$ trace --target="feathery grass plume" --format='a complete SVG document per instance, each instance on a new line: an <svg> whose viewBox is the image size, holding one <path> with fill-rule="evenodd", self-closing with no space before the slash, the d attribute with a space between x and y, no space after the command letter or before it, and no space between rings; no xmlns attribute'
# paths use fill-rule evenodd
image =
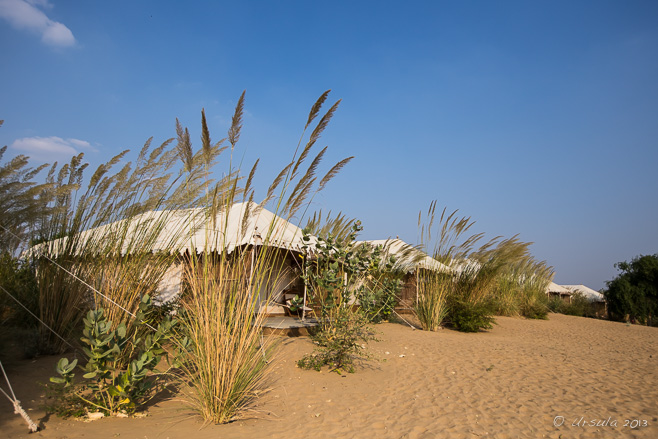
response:
<svg viewBox="0 0 658 439"><path fill-rule="evenodd" d="M517 316L521 315L528 318L546 318L548 309L548 300L546 293L548 286L554 275L553 268L549 266L543 261L537 261L528 253L516 262L509 264L503 269L493 290L492 298L497 315Z"/></svg>
<svg viewBox="0 0 658 439"><path fill-rule="evenodd" d="M470 313L488 312L492 307L492 303L505 313L512 314L520 313L523 305L527 310L536 309L534 294L522 295L524 281L528 283L528 291L532 291L530 278L536 278L538 285L545 282L546 276L541 264L533 263L527 247L532 243L520 242L518 235L507 239L496 237L482 244L483 233L468 234L474 223L469 217L459 217L456 210L449 214L444 207L435 227L436 209L436 202L431 202L425 225L422 220L422 212L419 216L419 226L422 245L426 249L429 243L434 242L433 258L449 266L453 272L452 276L441 276L436 282L444 284L447 293L436 295L449 310ZM421 290L422 286L420 281L418 305L422 301L423 308L435 306L433 296ZM433 236L434 227L439 230L438 237ZM491 318L485 316L482 322L490 322ZM429 321L422 325L433 326ZM421 317L428 317L423 311ZM434 290L444 290L433 286ZM536 271L536 275L530 272Z"/></svg>
<svg viewBox="0 0 658 439"><path fill-rule="evenodd" d="M202 149L205 163L208 167L210 165L211 149L212 148L210 135L206 120L205 109L202 109L202 134L201 132Z"/></svg>
<svg viewBox="0 0 658 439"><path fill-rule="evenodd" d="M321 95L313 105L309 113L308 119L304 129L305 130L310 126L313 121L317 116L322 106L328 97L331 90L327 90Z"/></svg>
<svg viewBox="0 0 658 439"><path fill-rule="evenodd" d="M263 201L263 205L269 203L274 197L275 192L281 183L287 176L294 163L291 162L285 167L281 170L277 176L273 181L268 188L266 195Z"/></svg>
<svg viewBox="0 0 658 439"><path fill-rule="evenodd" d="M188 128L183 128L177 117L176 122L177 142L176 149L179 157L184 166L185 171L191 172L193 168L193 157L191 143Z"/></svg>
<svg viewBox="0 0 658 439"><path fill-rule="evenodd" d="M50 184L37 184L33 181L34 177L48 166L47 164L42 165L35 168L28 166L28 157L19 155L8 162L0 165L0 210L2 214L0 221L0 252L8 252L13 255L22 243L30 239L39 217L43 214L42 205L39 199L42 194L52 189ZM5 146L0 149L0 161L8 148Z"/></svg>
<svg viewBox="0 0 658 439"><path fill-rule="evenodd" d="M292 204L293 200L297 198L302 198L298 196L303 194L305 188L309 187L309 182L314 181L314 176L321 161L328 147L325 147L318 153L309 166L307 170L302 178L301 177L291 193L288 199L288 204Z"/></svg>
<svg viewBox="0 0 658 439"><path fill-rule="evenodd" d="M341 212L332 217L332 213L330 210L324 217L321 210L312 214L314 215L308 219L305 228L311 235L324 237L331 236L339 242L345 241L350 235L352 228L356 221L356 218L347 218L346 215Z"/></svg>
<svg viewBox="0 0 658 439"><path fill-rule="evenodd" d="M430 254L436 260L447 266L453 271L449 274L420 270L416 270L416 288L417 298L412 308L422 327L427 330L436 330L442 323L447 314L450 304L450 298L456 294L456 279L463 270L461 267L467 265L468 257L473 245L481 238L483 234L465 235L475 222L466 217L459 218L456 210L447 215L445 207L441 213L437 227L439 231L438 237L434 237L437 201L431 201L424 220L421 210L418 217L418 224L420 241L419 249Z"/></svg>
<svg viewBox="0 0 658 439"><path fill-rule="evenodd" d="M325 114L321 119L311 134L309 139L309 143L314 144L320 137L323 131L325 130L333 116L339 105L342 100L338 100L338 101L334 103L330 109Z"/></svg>
<svg viewBox="0 0 658 439"><path fill-rule="evenodd" d="M303 131L292 159L289 165L285 167L283 172L276 178L268 190L266 200L272 199L277 188L281 186L280 192L277 198L277 204L274 210L281 213L286 220L294 218L303 205L308 206L318 192L323 189L327 182L333 178L338 170L350 160L344 161L343 165L333 168L336 172L329 172L322 180L323 184L314 189L317 167L324 155L324 150L318 153L301 178L297 180L301 166L308 157L312 148L328 124L340 103L339 99L322 117L312 132L299 157L297 156L308 127L318 115L322 105L326 101L329 92L327 91L320 97L312 107L305 127ZM289 187L293 187L294 196L287 195ZM306 213L306 209L302 213L302 218Z"/></svg>
<svg viewBox="0 0 658 439"><path fill-rule="evenodd" d="M554 276L554 268L549 266L543 261L538 262L532 259L527 265L523 279L523 294L521 300L521 313L525 318L540 319L547 319L548 311L548 297L546 293L550 284Z"/></svg>
<svg viewBox="0 0 658 439"><path fill-rule="evenodd" d="M211 226L202 228L205 232L203 242L198 243L199 253L194 249L187 255L185 265L185 294L183 300L183 333L190 342L187 358L181 370L183 380L186 384L186 399L201 415L206 422L223 423L245 416L255 403L267 377L269 349L263 342L260 327L265 314L257 313L261 290L272 275L275 281L269 247L231 248L235 239L244 235L249 218L259 212L252 206L253 192L251 187L257 164L252 167L244 189L239 187L240 171L231 169L227 177L211 191L205 202L203 221ZM244 101L244 92L238 103L228 137L233 151L239 138ZM231 215L236 198L241 195L248 198L236 228ZM265 236L265 244L270 236Z"/></svg>
<svg viewBox="0 0 658 439"><path fill-rule="evenodd" d="M125 151L98 167L82 195L81 183L86 165L82 163L82 156L75 157L57 173L53 170L49 175L57 178L52 183L57 190L68 187L51 200L44 200L58 207L39 233L43 243L33 251L37 259L40 294L40 318L65 339L70 338L80 323L80 319L90 305L103 306L109 319L114 322L127 321L128 335L134 329L133 318L142 297L147 294L153 297L156 288L168 268L174 260L183 235L190 229L185 220L171 221L175 211L165 208L181 205L176 196L191 188L172 172L181 143L170 149L171 139L153 149L150 138L141 150L135 163L128 163L115 173L110 172L126 155ZM65 344L44 330L43 337L56 353L65 349ZM191 173L201 173L202 163L191 161ZM189 139L178 122L177 131L182 134L182 142ZM191 191L193 200L198 197L199 188L197 184ZM75 199L79 200L75 206L71 201Z"/></svg>
<svg viewBox="0 0 658 439"><path fill-rule="evenodd" d="M262 337L259 327L265 314L256 312L268 303L270 290L284 281L284 251L277 248L285 222L276 220L252 237L251 245L236 247L230 243L235 234L243 237L248 222L260 214L262 207L253 203L254 193L252 187L256 164L250 171L244 187L240 187L240 169L234 170L229 162L230 171L225 181L228 190L212 194L214 202L207 205L208 222L214 225L212 230L207 230L205 241L198 252L191 252L186 263L186 294L184 300L184 333L191 342L188 359L182 371L184 381L189 383L186 392L188 401L199 412L206 422L222 423L245 417L252 413L270 375L267 360L271 358L271 341ZM276 177L268 189L264 202L273 201L275 214L289 216L306 201L315 181L314 174L322 156L317 157L301 179L297 180L297 173L308 152L300 159L295 156ZM244 92L238 103L228 138L233 150L239 138L244 101ZM232 209L239 207L234 201L240 196L248 201L243 204L238 224L231 222ZM290 186L298 188L292 197L285 192Z"/></svg>
<svg viewBox="0 0 658 439"><path fill-rule="evenodd" d="M243 196L243 202L248 195L249 194L252 193L252 186L255 175L260 159L257 159L252 168L249 174L244 187Z"/></svg>
<svg viewBox="0 0 658 439"><path fill-rule="evenodd" d="M481 248L468 255L468 259L464 260L459 267L456 279L456 294L460 300L475 305L483 303L490 299L499 277L510 264L517 263L525 257L529 243L520 242L517 236L502 240L495 238L481 246Z"/></svg>
<svg viewBox="0 0 658 439"><path fill-rule="evenodd" d="M228 133L228 140L233 150L239 140L240 134L242 127L242 117L244 109L244 103L246 91L244 90L239 99L232 119L232 123Z"/></svg>
<svg viewBox="0 0 658 439"><path fill-rule="evenodd" d="M309 126L319 113L331 90L327 90L320 96L312 106L309 114L307 122L303 130L292 158L291 165L295 164L291 174L293 179L297 174L297 169L304 160L313 145L310 141L306 144L302 153L299 159L297 158L297 154L302 143L304 137Z"/></svg>
<svg viewBox="0 0 658 439"><path fill-rule="evenodd" d="M345 166L355 157L351 156L340 161L331 168L324 177L320 180L318 191L323 190L328 182L334 178L342 169Z"/></svg>

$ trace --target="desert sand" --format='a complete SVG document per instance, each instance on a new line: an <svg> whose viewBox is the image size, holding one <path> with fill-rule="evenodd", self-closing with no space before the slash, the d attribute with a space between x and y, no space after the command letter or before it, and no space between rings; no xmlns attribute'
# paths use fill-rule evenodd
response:
<svg viewBox="0 0 658 439"><path fill-rule="evenodd" d="M294 362L313 348L307 337L282 338L280 353L273 363L273 376L270 392L264 397L253 418L224 425L205 425L177 399L162 401L148 408L148 416L137 418L105 418L91 423L46 416L40 406L43 402L42 388L37 385L52 376L57 357L46 357L35 360L3 360L15 391L30 415L44 427L42 431L32 435L4 396L0 405L0 436L14 438L233 438L526 438L658 438L658 329L606 321L552 314L547 322L499 317L493 330L474 334L467 334L445 329L432 333L414 330L403 324L388 323L375 326L380 341L368 344L374 359L361 365L355 374L339 375L334 373L299 370Z"/></svg>

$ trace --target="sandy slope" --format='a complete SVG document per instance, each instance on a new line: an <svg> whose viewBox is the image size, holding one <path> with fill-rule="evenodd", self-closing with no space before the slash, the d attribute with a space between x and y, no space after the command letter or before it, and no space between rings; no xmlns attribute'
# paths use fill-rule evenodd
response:
<svg viewBox="0 0 658 439"><path fill-rule="evenodd" d="M658 438L658 329L552 314L549 321L532 321L510 318L498 318L498 325L488 333L464 334L448 330L431 333L415 331L401 324L384 324L376 327L381 341L370 345L371 352L380 360L367 363L354 374L343 376L326 372L304 371L294 367L294 361L313 348L306 338L284 339L281 354L275 364L272 390L261 406L258 418L220 426L205 426L178 401L167 401L150 408L148 417L135 419L104 419L90 423L46 417L40 409L40 390L34 382L46 381L57 359L51 358L10 363L8 371L16 392L35 419L39 419L46 429L32 436L6 400L0 406L0 436L21 438L233 438L297 438L308 436L319 438L469 438L478 437L511 438L523 437L578 438ZM630 424L634 419L648 426L632 429Z"/></svg>

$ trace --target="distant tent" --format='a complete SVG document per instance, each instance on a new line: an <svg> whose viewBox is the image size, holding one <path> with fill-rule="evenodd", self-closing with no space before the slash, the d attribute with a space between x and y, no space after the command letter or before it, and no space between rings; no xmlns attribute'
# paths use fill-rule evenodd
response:
<svg viewBox="0 0 658 439"><path fill-rule="evenodd" d="M603 294L596 291L583 285L563 285L561 286L573 292L578 292L580 293L591 302L605 302L605 298Z"/></svg>
<svg viewBox="0 0 658 439"><path fill-rule="evenodd" d="M583 295L590 303L593 310L594 316L602 318L607 317L607 303L603 294L596 291L583 285L561 285L570 290L574 293L579 293Z"/></svg>
<svg viewBox="0 0 658 439"><path fill-rule="evenodd" d="M421 250L397 238L396 239L380 240L374 240L360 241L360 243L367 243L373 246L382 246L386 255L394 256L396 260L395 264L395 268L407 273L411 273L419 269L443 272L450 272L449 267L432 258Z"/></svg>
<svg viewBox="0 0 658 439"><path fill-rule="evenodd" d="M393 268L403 272L404 274L404 282L398 295L399 303L397 308L399 312L409 312L417 299L417 283L416 274L421 270L425 270L446 273L451 273L452 271L449 267L434 259L418 248L417 248L397 238L396 239L359 241L362 243L366 243L373 246L382 246L384 250L384 254L388 256L394 256L396 260Z"/></svg>
<svg viewBox="0 0 658 439"><path fill-rule="evenodd" d="M550 282L546 289L546 293L549 298L555 297L560 298L566 302L570 302L570 299L573 292L569 289L564 287L553 282Z"/></svg>

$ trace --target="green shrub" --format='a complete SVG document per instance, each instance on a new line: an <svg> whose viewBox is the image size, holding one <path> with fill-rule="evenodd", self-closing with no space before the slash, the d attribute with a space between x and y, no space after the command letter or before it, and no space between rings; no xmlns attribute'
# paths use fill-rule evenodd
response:
<svg viewBox="0 0 658 439"><path fill-rule="evenodd" d="M387 302L382 302L395 286L394 280L390 284L380 282L385 277L381 269L383 265L389 265L389 261L382 261L381 248L356 245L356 238L358 232L363 229L358 221L352 226L351 234L345 239L335 239L331 235L325 238L318 237L313 249L314 258L305 257L303 278L306 285L310 301L316 312L319 325L317 333L312 336L317 346L315 352L304 357L297 364L303 368L312 368L318 370L326 364L333 371L354 371L354 359L366 357L363 344L374 338L368 326L370 321L383 318L385 310L394 304ZM307 255L311 240L308 229L304 229L303 241ZM361 306L355 306L355 299L359 299ZM387 290L382 292L377 289Z"/></svg>
<svg viewBox="0 0 658 439"><path fill-rule="evenodd" d="M298 361L298 366L305 369L313 369L320 371L323 366L329 366L330 370L340 373L344 371L351 373L355 372L354 365L355 360L369 358L363 344L376 339L368 326L368 319L361 312L346 312L338 314L336 323L331 329L318 331L311 338L318 346L313 353L307 355Z"/></svg>
<svg viewBox="0 0 658 439"><path fill-rule="evenodd" d="M453 301L450 308L449 316L455 329L464 332L477 332L481 330L492 329L492 325L495 321L492 308L490 304L485 302L475 303L464 301Z"/></svg>
<svg viewBox="0 0 658 439"><path fill-rule="evenodd" d="M36 328L38 323L35 317L30 314L39 315L39 301L38 288L33 267L26 261L14 257L7 252L0 254L0 299L0 319L4 325L25 328ZM17 299L23 306L19 305L16 301Z"/></svg>
<svg viewBox="0 0 658 439"><path fill-rule="evenodd" d="M526 318L531 319L542 319L544 320L548 318L548 311L549 311L547 298L543 291L536 288L532 288L526 285L520 302L520 314Z"/></svg>
<svg viewBox="0 0 658 439"><path fill-rule="evenodd" d="M359 288L356 294L361 308L369 322L377 324L389 319L393 313L394 309L398 302L398 292L402 283L398 278L394 277L381 276L379 279L371 279L369 285Z"/></svg>
<svg viewBox="0 0 658 439"><path fill-rule="evenodd" d="M564 313L564 310L567 304L564 300L559 297L551 297L548 301L547 306L550 311L550 312L557 313Z"/></svg>
<svg viewBox="0 0 658 439"><path fill-rule="evenodd" d="M521 305L521 313L525 318L532 319L541 319L545 320L548 319L548 313L549 309L545 303L538 301L533 302L528 302Z"/></svg>
<svg viewBox="0 0 658 439"><path fill-rule="evenodd" d="M123 322L112 330L112 322L105 317L103 309L96 309L88 312L84 322L85 326L81 340L84 345L83 349L88 359L86 364L82 369L86 372L83 376L83 381L77 384L73 380L78 360L70 361L66 358L59 359L56 370L60 377L51 378L52 383L64 385L60 395L63 406L54 411L66 415L83 414L82 407L88 411L100 411L106 414L132 413L151 398L157 390L157 385L164 375L153 373L160 360L168 354L162 345L172 337L175 322L165 318L157 328L150 327L143 332L144 337L131 342L127 339L126 326ZM137 320L142 323L151 305L151 299L146 295L140 304ZM125 369L117 368L126 354L131 361ZM140 347L127 354L123 351Z"/></svg>
<svg viewBox="0 0 658 439"><path fill-rule="evenodd" d="M589 310L591 306L590 303L585 296L578 292L574 292L571 296L571 300L563 309L563 313L567 315L578 316L587 316L590 314Z"/></svg>

